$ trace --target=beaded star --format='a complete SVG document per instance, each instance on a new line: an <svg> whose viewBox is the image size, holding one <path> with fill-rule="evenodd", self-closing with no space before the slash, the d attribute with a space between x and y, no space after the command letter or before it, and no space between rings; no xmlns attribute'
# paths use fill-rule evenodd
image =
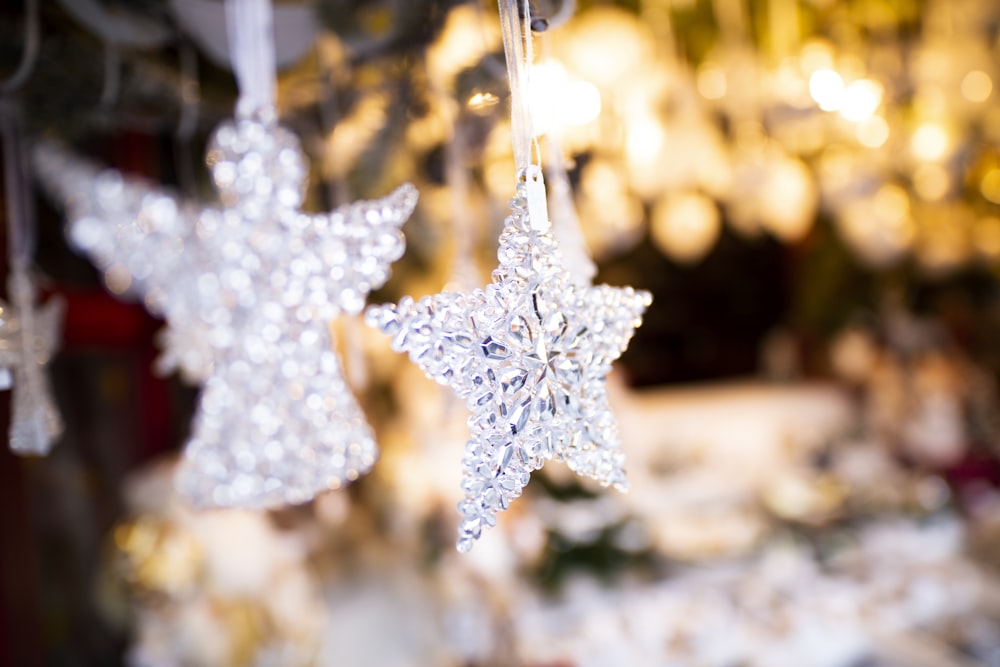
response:
<svg viewBox="0 0 1000 667"><path fill-rule="evenodd" d="M400 228L416 205L416 189L406 184L384 199L350 204L329 213L313 215L300 211L307 172L306 161L295 135L260 115L221 124L212 138L206 158L224 206L203 208L112 170L103 172L57 148L45 146L36 153L36 167L46 184L68 205L68 237L104 271L110 287L142 294L147 307L167 320L160 370L179 369L184 377L204 384L177 480L178 490L197 505L262 508L307 501L316 494L357 478L372 466L377 452L371 430L344 380L328 323L341 313L356 314L363 308L367 293L387 281L390 264L403 254L404 242Z"/></svg>
<svg viewBox="0 0 1000 667"><path fill-rule="evenodd" d="M485 528L495 525L497 512L507 509L529 481L530 474L552 458L563 460L577 473L623 490L627 487L617 425L609 405L605 382L612 363L624 351L651 300L649 293L576 281L564 267L546 220L533 225L529 217L526 185L521 183L499 240L499 263L490 284L469 294L444 292L416 301L406 296L399 304L368 308L366 322L392 336L392 348L408 355L431 378L452 388L469 408L470 437L462 463L464 500L458 505L461 517L457 547L461 553L469 550Z"/></svg>
<svg viewBox="0 0 1000 667"><path fill-rule="evenodd" d="M9 278L8 289L12 305L0 302L0 389L12 389L12 409L9 436L9 446L16 454L40 456L47 455L63 430L63 424L52 394L47 374L47 367L59 344L65 305L61 299L51 298L42 306L36 306L37 289L33 280L25 269L14 268Z"/></svg>

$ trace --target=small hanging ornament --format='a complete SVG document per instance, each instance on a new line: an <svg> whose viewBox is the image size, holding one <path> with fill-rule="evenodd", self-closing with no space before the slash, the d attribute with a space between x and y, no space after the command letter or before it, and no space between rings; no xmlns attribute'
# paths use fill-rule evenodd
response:
<svg viewBox="0 0 1000 667"><path fill-rule="evenodd" d="M47 374L47 366L59 344L65 305L61 299L51 298L43 305L37 306L37 288L31 272L31 264L35 249L35 221L23 144L19 110L13 102L5 102L0 112L3 117L3 131L8 231L9 271L6 290L11 304L0 301L0 389L12 389L12 406L8 446L17 454L41 456L48 454L57 438L62 434L63 424L52 394Z"/></svg>
<svg viewBox="0 0 1000 667"><path fill-rule="evenodd" d="M179 490L197 505L262 508L307 501L318 493L358 478L372 466L377 452L371 429L345 381L328 323L342 313L360 313L368 293L387 281L390 264L403 254L404 243L400 228L415 207L417 192L406 184L384 199L350 204L327 214L309 215L300 210L308 167L297 137L277 124L274 109L274 57L270 34L270 7L266 0L235 0L226 4L234 34L234 63L242 94L235 122L224 123L214 133L206 158L224 206L201 209L149 184L111 171L102 171L60 149L44 145L36 153L36 169L69 211L69 239L105 271L109 281L143 295L147 308L167 319L161 370L179 369L185 377L204 385L177 481Z"/></svg>
<svg viewBox="0 0 1000 667"><path fill-rule="evenodd" d="M467 402L470 432L464 459L458 550L466 553L485 528L495 525L496 515L520 495L532 472L554 457L564 461L577 473L623 490L627 487L617 426L608 401L604 378L626 347L650 301L650 295L627 287L591 286L584 270L575 275L566 269L551 230L541 169L530 162L532 136L529 111L523 95L530 52L525 57L522 40L530 33L530 18L525 11L523 30L514 0L499 0L512 90L512 117L516 163L521 167L515 195L499 241L499 265L487 287L467 293L444 292L415 301L405 297L399 304L368 308L367 323L392 336L393 349L406 353L431 379L449 386Z"/></svg>

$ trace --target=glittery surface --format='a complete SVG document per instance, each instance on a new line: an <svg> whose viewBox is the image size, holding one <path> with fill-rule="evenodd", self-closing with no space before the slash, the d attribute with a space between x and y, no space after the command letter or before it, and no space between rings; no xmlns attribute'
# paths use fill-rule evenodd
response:
<svg viewBox="0 0 1000 667"><path fill-rule="evenodd" d="M575 281L563 266L557 247L545 225L532 225L528 215L525 186L521 184L499 241L499 267L494 271L492 283L469 294L443 292L417 301L406 297L399 304L368 308L366 322L392 336L393 349L407 352L429 377L452 387L469 408L470 437L463 462L463 501L458 508L462 516L457 547L467 552L485 528L495 525L497 512L506 509L528 483L530 474L552 458L563 459L577 473L623 490L627 486L617 426L608 403L605 380L613 362L624 351L651 299L648 293Z"/></svg>
<svg viewBox="0 0 1000 667"><path fill-rule="evenodd" d="M18 454L39 456L48 454L63 429L62 421L54 400L47 375L47 366L59 343L65 307L62 299L50 298L43 306L36 306L37 289L31 276L23 269L13 268L7 284L12 306L0 301L0 368L3 374L3 388L13 388L9 442L11 450Z"/></svg>
<svg viewBox="0 0 1000 667"><path fill-rule="evenodd" d="M382 200L355 203L326 214L306 214L300 210L307 168L297 137L277 124L256 118L242 118L218 127L206 155L223 207L202 208L113 170L102 171L50 144L38 148L35 162L40 178L68 208L70 243L87 253L104 272L110 288L142 295L147 308L167 319L160 369L179 369L186 378L205 384L177 480L179 490L199 506L267 507L307 501L317 493L355 479L369 469L378 455L370 428L344 380L339 360L332 348L329 321L342 313L359 313L369 292L387 281L390 264L403 254L404 243L400 228L415 207L417 193L406 184Z"/></svg>

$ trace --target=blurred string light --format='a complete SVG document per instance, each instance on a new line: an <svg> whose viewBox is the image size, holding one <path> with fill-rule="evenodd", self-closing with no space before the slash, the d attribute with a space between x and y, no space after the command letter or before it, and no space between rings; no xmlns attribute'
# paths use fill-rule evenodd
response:
<svg viewBox="0 0 1000 667"><path fill-rule="evenodd" d="M984 174L980 182L980 191L984 198L995 204L1000 204L1000 167L993 167Z"/></svg>
<svg viewBox="0 0 1000 667"><path fill-rule="evenodd" d="M494 21L488 19L485 13L470 5L459 5L449 12L440 38L431 44L427 51L426 62L428 73L432 80L443 89L447 89L461 71L474 65L488 53L497 48L500 42L499 30Z"/></svg>
<svg viewBox="0 0 1000 667"><path fill-rule="evenodd" d="M486 113L491 108L497 105L500 100L496 95L488 92L477 91L471 95L467 101L467 107L471 110L477 113Z"/></svg>
<svg viewBox="0 0 1000 667"><path fill-rule="evenodd" d="M975 21L958 21L946 32L931 18L942 12L955 18L974 5L969 0L929 0L926 15L892 12L875 21L870 15L840 14L834 27L832 14L821 12L812 35L804 21L768 27L762 42L758 23L729 17L739 3L711 3L722 35L714 43L705 37L694 49L669 27L667 39L634 13L607 6L589 8L547 37L546 58L531 70L540 129L560 134L560 144L580 160L577 202L591 250L600 257L629 249L649 228L649 238L673 261L697 262L711 251L724 223L747 238L764 233L789 244L807 237L821 211L836 222L836 229L863 262L883 267L910 255L941 270L959 257L992 258L988 240L980 251L972 218L955 217L961 236L977 246L975 252L927 253L924 236L938 233L926 206L946 211L969 196L977 200L976 220L1000 217L1000 167L993 162L979 168L990 144L1000 139L1000 107L994 91L996 44ZM476 92L466 98L468 109L487 115L499 101L488 93ZM918 21L912 50L891 30L905 21ZM656 16L675 20L690 9L669 1ZM689 247L678 244L679 229L693 237ZM494 158L488 171L505 171L507 164ZM792 0L781 7L800 9L803 3ZM869 38L876 28L886 39ZM770 53L751 45L770 44Z"/></svg>
<svg viewBox="0 0 1000 667"><path fill-rule="evenodd" d="M700 94L708 100L718 100L724 97L727 91L728 83L727 77L724 69L719 65L712 63L705 63L697 70L697 87Z"/></svg>
<svg viewBox="0 0 1000 667"><path fill-rule="evenodd" d="M625 154L628 160L637 165L640 169L647 168L655 163L663 148L665 136L662 124L650 114L644 113L636 117L628 126L626 131Z"/></svg>
<svg viewBox="0 0 1000 667"><path fill-rule="evenodd" d="M588 81L572 80L563 65L552 59L532 66L530 72L530 93L533 99L532 110L536 133L541 134L557 131L566 126L580 126L588 124L597 118L601 110L601 98L598 89Z"/></svg>
<svg viewBox="0 0 1000 667"><path fill-rule="evenodd" d="M843 78L835 70L823 68L813 72L809 80L809 93L823 111L837 111L843 106L845 95L845 86Z"/></svg>
<svg viewBox="0 0 1000 667"><path fill-rule="evenodd" d="M964 77L961 84L961 91L963 96L971 102L981 103L989 99L992 92L993 86L992 80L988 74L980 70L974 70L967 73Z"/></svg>
<svg viewBox="0 0 1000 667"><path fill-rule="evenodd" d="M589 163L584 170L581 180L581 194L578 208L582 231L589 247L596 258L611 256L628 250L641 240L643 233L644 212L641 203L629 193L625 175L610 161L598 159Z"/></svg>
<svg viewBox="0 0 1000 667"><path fill-rule="evenodd" d="M971 230L975 222L975 216L969 207L962 203L952 202L936 202L923 205L915 210L919 232L915 242L916 258L924 269L932 273L946 273L953 270L968 260L972 252Z"/></svg>
<svg viewBox="0 0 1000 667"><path fill-rule="evenodd" d="M883 95L883 85L870 79L860 79L849 84L845 84L844 78L834 69L823 68L812 73L809 80L809 93L822 111L839 111L840 115L847 120L860 123L871 117L881 104Z"/></svg>
<svg viewBox="0 0 1000 667"><path fill-rule="evenodd" d="M881 103L883 94L883 87L876 82L868 79L862 79L849 84L844 91L843 100L839 110L841 116L850 121L859 122L866 120L873 115Z"/></svg>
<svg viewBox="0 0 1000 667"><path fill-rule="evenodd" d="M911 214L910 200L906 190L897 184L885 184L872 196L853 200L843 208L837 219L838 228L848 245L864 259L874 266L882 268L892 265L903 257L910 249L917 234Z"/></svg>
<svg viewBox="0 0 1000 667"><path fill-rule="evenodd" d="M947 130L939 122L924 122L916 128L911 138L910 147L913 156L920 160L927 162L935 162L941 160L947 156L950 148L950 138Z"/></svg>
<svg viewBox="0 0 1000 667"><path fill-rule="evenodd" d="M762 223L776 238L788 242L795 242L804 238L810 229L814 220L818 203L818 193L814 179L808 168L801 160L783 157L773 162L765 180L765 186L762 193Z"/></svg>
<svg viewBox="0 0 1000 667"><path fill-rule="evenodd" d="M715 243L721 230L721 222L719 212L713 200L699 193L687 192L668 196L654 207L652 217L651 236L654 243L664 254L681 263L691 263L702 259Z"/></svg>
<svg viewBox="0 0 1000 667"><path fill-rule="evenodd" d="M881 116L873 115L861 121L856 127L855 134L856 138L860 144L868 148L874 149L879 148L885 144L889 138L890 132L888 122Z"/></svg>
<svg viewBox="0 0 1000 667"><path fill-rule="evenodd" d="M977 252L985 259L995 261L1000 260L1000 217L988 216L978 220L973 228L973 243Z"/></svg>
<svg viewBox="0 0 1000 667"><path fill-rule="evenodd" d="M943 199L949 192L951 185L951 177L947 169L941 165L936 163L922 165L916 169L913 175L913 186L916 193L923 199L927 201L935 201Z"/></svg>

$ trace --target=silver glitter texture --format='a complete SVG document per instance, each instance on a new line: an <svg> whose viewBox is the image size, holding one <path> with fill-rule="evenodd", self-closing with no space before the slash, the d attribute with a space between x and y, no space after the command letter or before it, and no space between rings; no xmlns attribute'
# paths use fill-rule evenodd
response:
<svg viewBox="0 0 1000 667"><path fill-rule="evenodd" d="M507 509L529 481L529 475L551 458L565 460L576 473L623 490L627 487L617 426L608 402L605 379L613 361L624 351L651 300L649 293L575 281L564 267L552 235L529 221L525 185L520 184L498 246L499 265L486 288L468 294L444 292L415 301L407 296L397 305L370 306L365 321L391 336L394 350L404 352L431 378L452 388L470 409L470 436L462 464L464 501L459 504L461 518L457 547L460 552L469 551L484 529L495 525L497 512Z"/></svg>
<svg viewBox="0 0 1000 667"><path fill-rule="evenodd" d="M204 385L176 485L197 506L265 508L308 501L317 493L343 485L369 470L378 454L371 430L344 380L339 359L333 350L329 322L342 313L360 313L368 293L387 281L390 264L404 253L401 227L416 205L417 190L406 184L382 200L353 203L326 214L311 215L300 211L308 167L296 136L269 120L245 117L218 127L206 155L223 207L202 208L113 170L102 171L50 144L36 150L36 168L42 180L69 208L68 238L116 282L123 273L151 311L167 319L160 370L179 369L183 376Z"/></svg>
<svg viewBox="0 0 1000 667"><path fill-rule="evenodd" d="M36 307L37 290L33 279L25 269L14 267L8 281L8 292L13 305L0 301L0 389L12 389L12 410L9 435L10 449L20 455L44 456L50 452L55 441L63 433L63 424L52 394L46 369L59 344L65 308L63 299L51 298L42 306Z"/></svg>

